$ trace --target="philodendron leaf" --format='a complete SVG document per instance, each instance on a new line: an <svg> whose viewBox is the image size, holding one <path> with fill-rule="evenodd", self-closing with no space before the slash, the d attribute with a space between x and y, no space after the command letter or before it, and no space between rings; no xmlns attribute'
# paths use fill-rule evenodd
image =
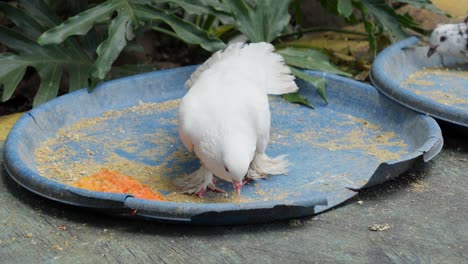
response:
<svg viewBox="0 0 468 264"><path fill-rule="evenodd" d="M91 74L92 76L101 80L105 78L106 73L111 69L112 63L116 60L120 53L127 44L127 37L133 35L128 33L131 28L132 18L127 10L122 10L118 15L111 23L108 30L108 38L98 46L97 51L98 57L96 61L95 61L91 70Z"/></svg>
<svg viewBox="0 0 468 264"><path fill-rule="evenodd" d="M289 23L290 19L288 8L291 0L255 0L255 6L248 4L252 1L236 0L231 0L227 2L232 14L235 18L241 32L248 37L251 42L270 42L280 35Z"/></svg>
<svg viewBox="0 0 468 264"><path fill-rule="evenodd" d="M3 89L4 88L2 96L2 101L5 101L9 99L13 93L16 87L19 83L23 77L26 71L26 67L23 66L15 69L7 73L7 78L0 79L0 84L4 85Z"/></svg>
<svg viewBox="0 0 468 264"><path fill-rule="evenodd" d="M19 4L28 14L32 18L45 28L50 28L60 24L61 20L59 18L49 7L43 0L16 0Z"/></svg>
<svg viewBox="0 0 468 264"><path fill-rule="evenodd" d="M329 59L325 54L320 51L312 49L303 49L288 47L288 48L277 50L276 52L282 55L285 61L288 65L311 70L323 71L338 74L349 77L353 75L349 74L340 70L330 63ZM301 71L291 67L291 70L294 75L310 83L315 87L317 92L326 103L328 103L326 96L326 81L324 78L311 76ZM301 99L295 97L297 100ZM300 100L304 101L303 99Z"/></svg>
<svg viewBox="0 0 468 264"><path fill-rule="evenodd" d="M119 66L115 66L111 69L110 74L111 78L119 78L137 74L142 73L154 71L159 69L155 65L147 64L127 64L125 65Z"/></svg>
<svg viewBox="0 0 468 264"><path fill-rule="evenodd" d="M349 77L353 75L342 71L331 64L327 56L322 52L318 50L310 49L306 49L287 47L288 48L277 50L276 52L282 55L287 65L295 66L300 68L312 70L323 71L337 74Z"/></svg>
<svg viewBox="0 0 468 264"><path fill-rule="evenodd" d="M310 103L307 98L303 97L299 92L297 92L293 93L285 94L281 95L283 99L287 100L289 102L304 105L310 108L314 109L313 105L311 104Z"/></svg>
<svg viewBox="0 0 468 264"><path fill-rule="evenodd" d="M427 33L425 30L419 27L417 22L408 14L400 14L384 0L365 0L361 1L354 1L354 5L361 10L366 29L369 35L370 42L376 36L371 36L374 32L370 31L377 29L381 32L385 33L389 37L391 41L397 41L405 38L409 36L409 34L406 29L410 28L422 33ZM414 6L418 8L425 8L438 13L443 13L430 3L430 1L426 0L407 0L405 1L400 1ZM372 18L372 23L368 17ZM374 45L372 42L370 46Z"/></svg>
<svg viewBox="0 0 468 264"><path fill-rule="evenodd" d="M108 1L89 9L70 18L61 24L45 32L39 37L38 41L41 45L50 44L57 44L65 41L69 36L76 35L84 35L91 29L94 24L110 19L111 15L117 12L117 16L111 22L108 29L108 37L97 48L96 52L98 56L96 60L89 71L79 66L68 67L79 72L71 76L78 83L72 83L71 90L82 88L85 83L85 73L90 73L91 76L99 80L103 80L122 50L127 44L127 40L133 38L133 23L137 23L133 11L133 7L128 1L112 0Z"/></svg>
<svg viewBox="0 0 468 264"><path fill-rule="evenodd" d="M367 1L362 1L362 5L366 7L366 12L363 12L363 15L372 17L378 29L387 34L393 41L405 38L409 35L408 34L399 23L395 10L386 4L385 0L365 0Z"/></svg>
<svg viewBox="0 0 468 264"><path fill-rule="evenodd" d="M23 77L27 67L33 67L39 74L41 81L38 93L36 94L33 105L37 106L55 97L59 89L60 80L62 75L62 69L66 69L70 77L71 89L75 89L87 86L88 71L91 65L89 58L79 53L73 43L66 43L72 45L55 45L41 46L31 39L44 25L48 25L56 23L57 18L47 16L51 14L47 6L39 0L34 1L20 1L21 5L25 5L27 8L23 10L12 6L6 7L0 3L1 10L6 10L5 14L10 20L16 24L18 30L14 31L8 28L0 26L0 43L6 46L16 54L6 53L0 54L0 85L3 85L2 102L10 99L16 87ZM26 29L21 28L29 25L32 28ZM28 34L23 34L17 31L21 31ZM18 16L13 19L12 16Z"/></svg>
<svg viewBox="0 0 468 264"><path fill-rule="evenodd" d="M79 89L88 87L88 82L90 66L89 64L70 64L67 66L67 70L69 75L69 92L74 91Z"/></svg>
<svg viewBox="0 0 468 264"><path fill-rule="evenodd" d="M33 104L33 108L56 97L59 89L60 79L61 79L62 71L60 66L55 64L49 65L51 64L46 64L41 67L37 67L39 68L38 72L41 79L41 83L38 91L34 99Z"/></svg>
<svg viewBox="0 0 468 264"><path fill-rule="evenodd" d="M188 43L194 44L198 44L206 50L213 52L224 48L226 46L222 41L215 37L210 35L208 32L195 25L188 22L176 16L171 14L164 10L151 6L145 5L147 6L136 6L134 11L138 19L146 23L151 23L154 21L162 21L171 27L178 36L179 38Z"/></svg>
<svg viewBox="0 0 468 264"><path fill-rule="evenodd" d="M3 13L8 14L8 18L16 25L24 30L26 34L33 38L35 38L41 34L45 29L45 28L40 25L37 21L32 18L23 10L15 7L7 3L0 2L0 9Z"/></svg>
<svg viewBox="0 0 468 264"><path fill-rule="evenodd" d="M150 5L143 1L113 0L109 0L99 5L98 5L70 18L66 21L56 27L49 30L41 35L37 41L41 44L56 44L65 41L69 36L86 34L91 28L95 24L108 19L114 14L118 14L112 19L108 29L107 39L102 42L98 47L96 51L98 56L91 69L89 74L93 77L92 83L96 83L105 79L106 75L112 67L113 63L127 44L127 41L134 37L133 31L137 28L145 24L151 25L154 22L164 22L172 28L175 33L165 31L175 36L188 43L197 44L201 45L205 49L211 51L216 51L225 47L225 44L220 40L212 36L206 31L162 9ZM82 77L74 76L81 80L85 80ZM84 82L80 81L80 86Z"/></svg>
<svg viewBox="0 0 468 264"><path fill-rule="evenodd" d="M28 54L44 54L42 49L32 40L21 34L6 27L0 25L0 43L10 48L14 51L23 53Z"/></svg>
<svg viewBox="0 0 468 264"><path fill-rule="evenodd" d="M163 3L167 2L175 4L181 7L190 14L199 14L197 15L210 14L216 16L219 20L226 24L227 23L231 23L234 21L232 17L229 13L229 9L226 3L216 0L157 0L157 3Z"/></svg>
<svg viewBox="0 0 468 264"><path fill-rule="evenodd" d="M83 35L87 33L95 23L98 23L109 19L111 15L117 8L122 7L123 1L107 1L103 3L85 11L74 16L69 18L68 20L58 26L51 29L45 32L39 37L38 42L41 45L62 43L67 37L74 35Z"/></svg>
<svg viewBox="0 0 468 264"><path fill-rule="evenodd" d="M68 71L71 91L88 86L88 81L94 84L104 79L112 67L113 63L127 44L128 40L134 38L134 31L140 27L162 22L168 25L175 32L168 32L189 43L201 45L205 50L216 51L225 47L223 42L197 26L184 20L165 10L151 6L148 1L124 0L108 0L83 12L71 17L63 23L43 0L18 0L20 8L0 3L0 8L11 21L17 25L16 32L0 25L0 43L10 48L15 54L0 54L0 83L3 87L2 100L8 100L22 78L27 67L34 67L41 77L41 82L39 90L34 101L34 107L56 96L63 70ZM105 40L88 31L93 27L106 27L106 25L95 25L109 19L108 34ZM211 9L213 13L228 14L223 8L227 8L226 4L218 5L218 0L203 0ZM32 39L37 37L38 32L42 32L49 28L38 39L39 44ZM93 50L96 46L97 59L93 62L95 55ZM69 36L86 35L78 38L69 38ZM94 48L88 51L84 46ZM83 45L90 42L92 45Z"/></svg>
<svg viewBox="0 0 468 264"><path fill-rule="evenodd" d="M16 87L23 77L26 70L27 66L22 63L18 63L16 59L17 55L4 53L5 54L0 54L0 85L4 85L3 86L2 103L3 102L9 99L13 93Z"/></svg>
<svg viewBox="0 0 468 264"><path fill-rule="evenodd" d="M33 105L37 106L55 97L59 88L60 80L62 72L62 67L66 68L70 77L70 90L87 87L88 70L91 65L90 61L84 61L73 57L69 58L61 56L61 54L55 54L53 50L44 49L48 52L48 57L44 57L40 54L36 55L24 54L0 54L0 82L4 87L2 97L2 101L9 100L14 90L23 77L27 67L30 66L36 69L40 76L41 84L38 92L35 97Z"/></svg>
<svg viewBox="0 0 468 264"><path fill-rule="evenodd" d="M311 84L315 87L317 92L324 101L328 104L328 101L326 97L326 79L322 77L318 77L312 76L302 71L296 69L292 67L289 68L291 68L291 72L297 77Z"/></svg>

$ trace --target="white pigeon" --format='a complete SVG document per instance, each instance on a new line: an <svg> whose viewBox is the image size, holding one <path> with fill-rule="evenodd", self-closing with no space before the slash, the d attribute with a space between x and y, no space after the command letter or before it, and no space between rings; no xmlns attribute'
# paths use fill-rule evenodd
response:
<svg viewBox="0 0 468 264"><path fill-rule="evenodd" d="M184 193L195 194L201 198L208 189L218 192L225 192L215 186L213 175L226 181L233 183L235 191L239 194L242 187L246 180L251 179L266 178L266 175L287 174L289 164L285 154L272 159L265 154L270 134L270 114L269 103L267 94L282 94L294 92L298 90L290 70L284 63L282 56L274 52L274 47L270 44L261 42L249 44L237 43L231 44L223 51L218 51L194 72L186 83L188 91L181 101L178 113L178 123L179 135L183 143L188 150L195 153L201 162L201 167L194 173L177 178L174 182Z"/></svg>
<svg viewBox="0 0 468 264"><path fill-rule="evenodd" d="M430 38L430 46L426 56L430 57L437 52L442 55L449 55L459 57L468 58L468 16L463 23L438 25L433 31Z"/></svg>

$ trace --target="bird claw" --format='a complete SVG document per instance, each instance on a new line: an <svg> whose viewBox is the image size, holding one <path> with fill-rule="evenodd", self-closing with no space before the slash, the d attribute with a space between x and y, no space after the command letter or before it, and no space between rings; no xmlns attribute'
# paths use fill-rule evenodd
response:
<svg viewBox="0 0 468 264"><path fill-rule="evenodd" d="M212 191L218 193L224 193L225 191L217 187L216 187L214 183L210 184L208 184L207 188Z"/></svg>
<svg viewBox="0 0 468 264"><path fill-rule="evenodd" d="M251 180L253 179L246 177L242 180L242 183L243 185L250 184Z"/></svg>
<svg viewBox="0 0 468 264"><path fill-rule="evenodd" d="M216 193L225 193L225 191L217 187L212 188L214 189L209 189L212 191Z"/></svg>
<svg viewBox="0 0 468 264"><path fill-rule="evenodd" d="M203 188L201 189L197 192L195 193L197 197L201 199L205 195L206 191L206 190L207 189Z"/></svg>
<svg viewBox="0 0 468 264"><path fill-rule="evenodd" d="M246 177L242 180L243 185L250 184L253 179L254 181L254 178ZM267 180L268 178L269 177L265 174L262 174L255 178L256 179L262 179Z"/></svg>
<svg viewBox="0 0 468 264"><path fill-rule="evenodd" d="M203 188L199 190L199 191L195 193L196 196L200 198L203 198L207 191L207 189L216 193L225 193L225 191L217 187L213 184L210 184L206 187L208 188Z"/></svg>

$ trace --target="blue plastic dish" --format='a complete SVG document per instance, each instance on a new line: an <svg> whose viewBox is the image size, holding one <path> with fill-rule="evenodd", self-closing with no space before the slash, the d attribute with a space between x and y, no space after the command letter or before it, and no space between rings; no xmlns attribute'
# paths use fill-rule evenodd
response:
<svg viewBox="0 0 468 264"><path fill-rule="evenodd" d="M445 56L441 56L437 53L428 59L426 55L428 47L416 46L419 40L415 37L411 37L388 47L379 54L372 65L371 75L371 79L373 83L380 91L393 100L407 107L420 112L448 122L463 126L468 127L468 65L467 61L460 58ZM451 72L447 71L447 74L439 74L435 72L422 72L427 68L444 68L446 67L451 68ZM408 78L413 74L422 73L419 78L414 78L414 82L407 82ZM463 73L463 75L454 72L454 68Z"/></svg>
<svg viewBox="0 0 468 264"><path fill-rule="evenodd" d="M89 191L58 182L53 171L39 174L40 161L35 159L34 152L49 140L57 140L51 151L58 154L61 148L69 148L63 155L56 155L73 175L73 164L83 166L90 162L99 164L109 162L109 157L116 157L117 161L127 160L146 168L163 168L163 172L153 177L159 180L166 179L171 180L179 175L193 172L199 164L197 159L186 151L178 138L176 116L177 102L185 93L184 83L196 67L192 66L138 75L104 83L90 93L83 89L57 98L25 114L12 129L5 145L5 167L13 179L29 190L47 198L69 204L96 209L109 214L170 222L200 224L236 224L262 222L312 215L333 207L354 196L360 189L384 182L397 176L409 168L416 158L422 157L427 161L433 158L441 149L443 142L440 129L433 119L403 107L381 95L374 87L345 78L325 73L307 72L312 75L326 77L329 105L324 105L310 85L301 81L297 81L302 92L316 107L315 111L306 107L288 103L279 97L271 97L270 103L272 112L272 135L267 153L272 156L287 154L292 166L288 175L271 176L268 180L256 181L242 189L242 201L211 202L218 194L209 193L205 199L194 202L163 202L139 199L127 194L115 194ZM107 117L88 126L77 128L71 126L76 122L103 116ZM152 103L156 108L143 111L128 111L129 107L144 106ZM219 181L217 185L228 192L232 191L231 184ZM176 189L157 189L168 198ZM58 132L68 131L65 137L57 138ZM109 114L108 110L124 110L115 115ZM138 178L138 171L131 175ZM92 157L85 154L92 151Z"/></svg>

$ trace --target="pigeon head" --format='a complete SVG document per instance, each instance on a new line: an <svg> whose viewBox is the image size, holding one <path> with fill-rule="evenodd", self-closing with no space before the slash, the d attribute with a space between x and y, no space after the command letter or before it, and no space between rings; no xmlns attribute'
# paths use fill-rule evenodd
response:
<svg viewBox="0 0 468 264"><path fill-rule="evenodd" d="M247 145L237 141L232 141L224 147L223 156L223 174L221 178L229 179L233 184L235 190L239 195L243 184L243 180L249 169L250 165L255 153L255 149L251 150L245 146Z"/></svg>
<svg viewBox="0 0 468 264"><path fill-rule="evenodd" d="M452 53L451 49L455 49L453 48L456 47L457 38L460 33L457 25L453 24L446 24L442 25L438 25L433 31L430 38L430 44L429 49L427 53L427 57L431 57L434 53L438 52L442 54L447 53Z"/></svg>
<svg viewBox="0 0 468 264"><path fill-rule="evenodd" d="M449 56L468 58L468 16L463 23L438 25L433 31L430 38L430 46L427 52L428 57L432 56L436 52L442 55L451 55Z"/></svg>

